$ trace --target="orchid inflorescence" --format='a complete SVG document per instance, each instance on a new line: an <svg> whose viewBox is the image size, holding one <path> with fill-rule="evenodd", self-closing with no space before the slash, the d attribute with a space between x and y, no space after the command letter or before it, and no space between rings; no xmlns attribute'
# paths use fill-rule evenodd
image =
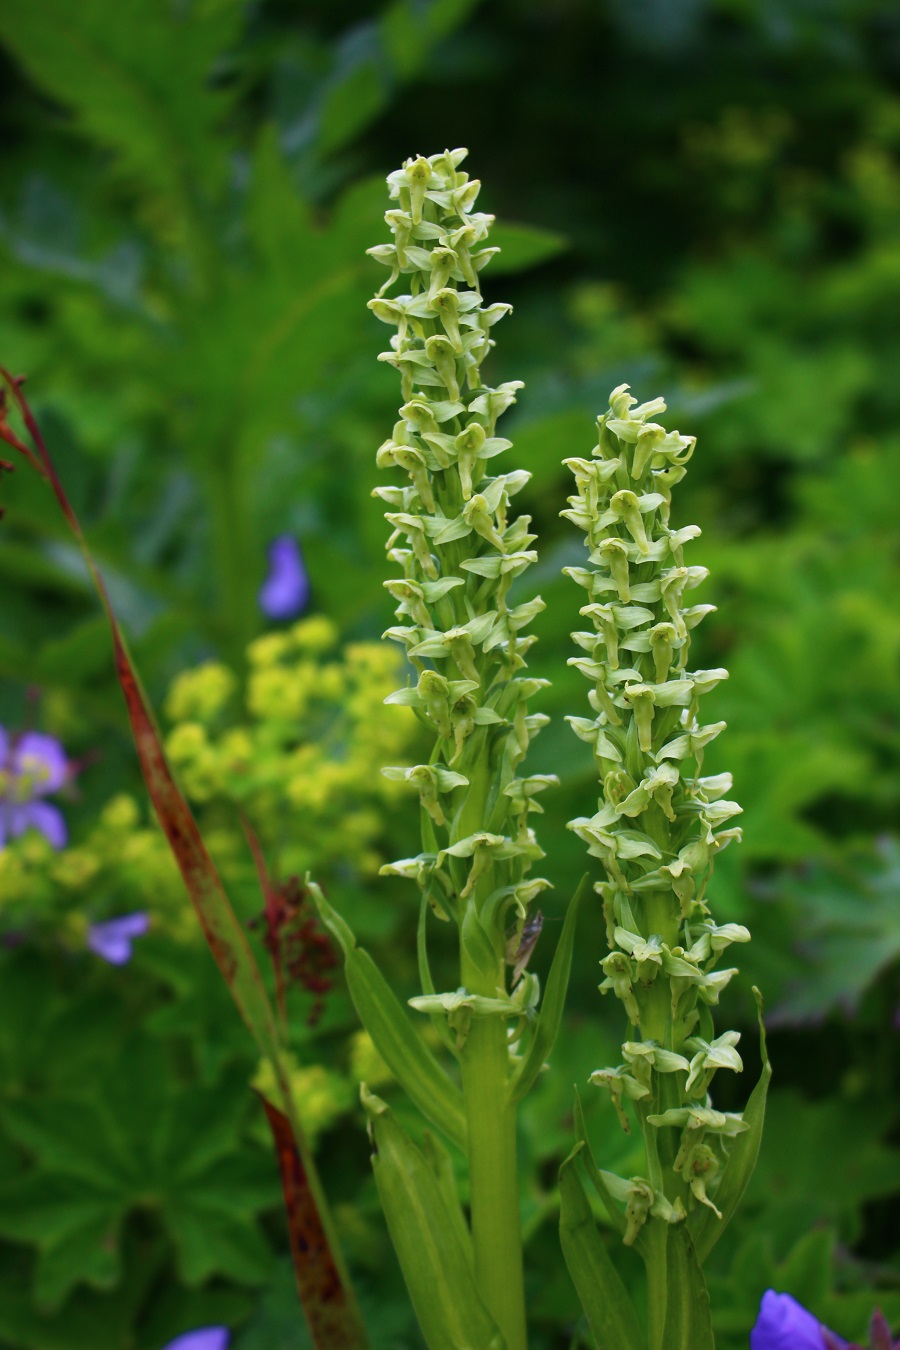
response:
<svg viewBox="0 0 900 1350"><path fill-rule="evenodd" d="M377 452L378 467L406 472L403 484L374 489L388 507L388 558L402 569L402 577L384 584L397 603L398 624L385 635L404 646L418 679L386 700L413 707L436 740L430 763L382 771L416 788L433 845L427 852L382 870L416 878L439 917L455 916L462 928L464 956L477 970L487 962L488 994L469 993L449 1013L458 1025L462 1014L513 1016L509 1005L492 1009L474 999L497 999L496 965L506 948L510 913L520 934L531 903L548 882L527 876L532 862L542 856L528 819L540 807L535 797L556 779L551 775L516 776L531 739L549 719L527 711L527 701L545 682L524 675L528 623L544 606L539 597L514 607L507 602L511 585L536 559L528 515L510 515L510 499L528 483L527 471L494 472L495 459L512 444L495 434L498 417L514 400L519 381L492 388L481 383L480 366L493 344L489 331L511 306L482 304L477 274L495 251L483 247L493 217L471 212L480 186L459 169L461 150L415 161L388 179L399 209L387 212L395 243L369 251L393 273L370 307L379 319L398 329L382 359L400 370L405 401L391 438ZM383 292L402 276L409 291L388 299ZM433 998L415 1000L421 1010L440 1011L445 1005ZM493 952L483 953L486 936Z"/></svg>
<svg viewBox="0 0 900 1350"><path fill-rule="evenodd" d="M696 526L674 528L670 522L671 489L684 475L696 442L653 421L666 410L662 398L640 406L623 385L612 393L609 411L598 419L599 440L590 459L568 459L578 487L564 515L586 534L590 566L564 569L588 594L581 613L592 626L572 635L582 654L569 661L589 680L593 718L570 717L574 732L592 748L603 789L597 812L569 824L603 866L606 878L594 886L602 899L610 953L603 961L602 992L613 991L623 1004L633 1036L622 1045L623 1063L595 1071L591 1080L609 1090L624 1129L630 1128L622 1100L633 1101L644 1131L651 1177L609 1183L628 1207L627 1243L632 1243L649 1214L678 1223L699 1202L719 1213L711 1196L730 1139L748 1129L741 1116L712 1109L709 1087L718 1069L742 1070L737 1031L715 1035L710 1011L737 970L719 965L730 944L749 941L748 929L735 923L717 924L704 900L715 854L741 835L733 821L741 808L728 798L732 775L702 776L704 751L726 724L700 722L699 699L728 675L726 669L690 669L691 633L715 606L691 603L691 592L709 575L704 567L684 564L684 547L701 532Z"/></svg>

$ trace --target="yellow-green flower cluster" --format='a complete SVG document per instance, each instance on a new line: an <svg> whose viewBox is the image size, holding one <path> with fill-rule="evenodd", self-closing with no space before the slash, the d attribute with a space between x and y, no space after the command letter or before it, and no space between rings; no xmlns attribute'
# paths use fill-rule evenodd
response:
<svg viewBox="0 0 900 1350"><path fill-rule="evenodd" d="M338 860L371 874L383 861L376 852L385 807L396 795L396 788L378 776L385 757L401 752L409 742L413 717L397 722L382 717L382 702L395 686L401 668L397 655L376 643L353 643L339 649L337 628L325 617L303 619L287 631L264 635L250 645L244 712L237 705L237 683L229 670L213 662L177 678L166 701L167 714L180 718L167 737L166 750L190 798L214 818L223 804L241 804L277 860L280 875L303 874L312 867L319 876Z"/></svg>
<svg viewBox="0 0 900 1350"><path fill-rule="evenodd" d="M578 488L564 514L585 533L590 567L565 570L588 594L581 612L591 627L572 636L582 653L570 661L588 678L593 718L569 717L575 733L592 747L603 789L596 813L569 823L607 873L596 888L603 898L610 953L603 962L603 991L612 990L623 1003L635 1036L623 1045L621 1065L596 1071L592 1080L608 1089L625 1128L624 1098L635 1103L652 1156L666 1158L677 1177L632 1178L627 1204L648 1190L651 1198L641 1211L677 1221L697 1201L710 1205L724 1140L744 1129L741 1119L711 1109L707 1090L717 1068L742 1069L735 1031L715 1037L710 1010L736 971L718 967L728 945L750 939L745 927L714 922L704 898L714 856L741 833L732 823L741 808L727 798L732 775L701 776L705 746L724 729L724 723L701 723L699 699L728 675L726 670L690 668L691 631L714 607L690 602L690 593L708 576L705 568L685 564L683 547L701 532L694 525L675 529L670 524L671 488L682 478L696 442L651 420L666 409L662 399L638 407L623 385L612 393L609 411L599 419L599 440L591 459L568 459ZM667 1137L657 1147L654 1130Z"/></svg>
<svg viewBox="0 0 900 1350"><path fill-rule="evenodd" d="M238 806L248 814L278 875L303 875L309 868L324 876L334 864L372 876L384 861L379 851L385 812L399 790L378 773L385 759L404 753L416 728L413 714L386 720L381 704L397 683L402 662L379 642L339 646L337 629L325 617L312 617L281 633L265 635L251 644L246 688L228 667L211 661L178 675L165 701L165 713L174 724L167 738L167 752L199 817L205 838L229 888L256 904L259 889L239 821ZM43 926L77 947L83 946L88 923L137 909L151 913L154 927L184 940L199 940L199 931L165 837L131 797L119 794L107 803L88 832L57 853L40 834L31 831L0 849L0 885L4 925L21 931Z"/></svg>

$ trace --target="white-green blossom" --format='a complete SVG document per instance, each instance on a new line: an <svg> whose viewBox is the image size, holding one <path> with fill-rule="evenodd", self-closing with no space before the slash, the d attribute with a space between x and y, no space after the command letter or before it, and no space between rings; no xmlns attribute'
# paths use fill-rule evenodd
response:
<svg viewBox="0 0 900 1350"><path fill-rule="evenodd" d="M744 1128L739 1119L710 1109L707 1093L717 1069L742 1070L736 1031L715 1036L710 1009L736 970L715 968L725 947L750 939L745 927L713 922L704 898L715 854L741 835L733 820L741 808L725 796L731 789L731 775L702 776L703 752L725 723L701 724L699 700L728 675L724 669L695 669L690 660L692 632L714 606L694 603L693 592L707 577L706 568L685 564L684 547L701 532L694 525L675 529L670 522L671 489L685 474L695 439L666 430L652 419L666 410L660 398L639 407L623 385L614 391L591 459L568 459L577 486L565 515L586 535L589 566L565 569L587 595L580 613L591 626L572 635L580 653L569 661L590 681L589 701L595 716L568 718L577 736L592 747L602 789L596 813L569 822L607 874L595 887L603 901L610 954L602 960L602 992L612 991L621 1001L636 1038L623 1044L624 1065L596 1071L591 1080L608 1088L623 1125L628 1126L622 1099L632 1100L647 1138L648 1156L660 1170L652 1185L669 1198L668 1221L679 1221L699 1203L711 1207L725 1141ZM660 1208L633 1204L637 1179L630 1186L629 1238Z"/></svg>

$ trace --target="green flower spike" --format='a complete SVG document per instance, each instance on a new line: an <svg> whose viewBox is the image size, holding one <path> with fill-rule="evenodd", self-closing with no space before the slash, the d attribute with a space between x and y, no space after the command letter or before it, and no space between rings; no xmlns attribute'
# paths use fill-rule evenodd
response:
<svg viewBox="0 0 900 1350"><path fill-rule="evenodd" d="M454 1197L432 1223L459 1236L468 1255L461 1263L452 1241L435 1263L411 1235L408 1187L413 1176L420 1207L434 1186L411 1140L392 1124L390 1138L401 1168L380 1155L376 1170L389 1227L420 1319L438 1303L472 1310L468 1337L452 1345L504 1345L506 1350L526 1350L516 1155L516 1102L540 1073L558 1028L574 933L574 917L564 927L540 1012L538 978L524 968L541 926L533 904L547 882L528 873L542 855L530 823L553 776L519 773L531 740L548 719L526 705L545 683L525 672L529 622L544 606L539 597L510 604L512 583L536 560L528 515L514 515L512 500L530 480L527 472L498 467L511 442L496 434L497 420L514 401L520 382L487 387L480 372L507 304L483 305L477 277L496 250L485 247L493 217L473 211L480 186L460 170L464 149L410 160L387 180L395 206L386 214L394 242L368 250L390 275L369 309L394 332L379 359L399 372L402 406L390 436L377 452L376 464L401 479L375 489L391 530L386 552L399 573L385 584L396 604L397 624L384 635L403 646L415 676L385 701L411 707L434 739L428 764L385 768L385 775L419 795L423 853L384 867L383 874L415 881L420 891L419 956L422 993L409 1003L437 1028L447 1052L458 1060L462 1099L407 1023L400 1025L386 990L340 920L323 911L344 948L358 1008L378 1048L422 1113L467 1153L471 1234ZM442 994L432 984L426 944L431 916L457 925L460 961L458 988ZM387 1129L385 1106L365 1097L376 1145ZM425 1071L441 1095L421 1090ZM446 1328L432 1345L449 1343Z"/></svg>
<svg viewBox="0 0 900 1350"><path fill-rule="evenodd" d="M696 526L673 530L669 520L671 488L683 476L695 442L650 420L666 409L662 399L636 407L626 385L613 391L591 460L569 459L577 489L564 513L586 536L590 566L565 570L588 593L581 613L593 628L573 635L581 654L570 660L590 681L589 701L597 716L569 718L576 734L592 746L602 787L596 813L568 824L603 866L606 876L595 887L603 902L610 953L601 963L605 977L599 989L619 997L632 1030L622 1049L624 1064L595 1071L591 1081L610 1090L620 1122L628 1129L624 1100L631 1102L645 1139L648 1177L625 1181L603 1172L605 1201L627 1196L627 1244L640 1240L649 1275L650 1318L665 1317L665 1225L686 1225L685 1244L700 1235L698 1212L719 1223L716 1195L727 1194L730 1214L735 1180L726 1181L729 1150L749 1127L739 1118L711 1110L708 1092L717 1069L742 1070L735 1031L715 1036L710 1009L736 971L715 969L726 946L750 940L742 925L715 925L704 898L715 855L741 833L733 822L741 807L726 799L731 776L701 777L704 748L725 724L700 724L699 702L728 672L690 669L691 631L714 607L691 604L691 593L707 576L706 568L684 565L683 546L700 533ZM649 1191L653 1204L634 1201Z"/></svg>

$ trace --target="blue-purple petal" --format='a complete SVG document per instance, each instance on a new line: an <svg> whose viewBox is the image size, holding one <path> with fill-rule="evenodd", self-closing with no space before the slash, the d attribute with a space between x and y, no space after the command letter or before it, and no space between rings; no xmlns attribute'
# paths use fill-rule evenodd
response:
<svg viewBox="0 0 900 1350"><path fill-rule="evenodd" d="M66 823L62 814L58 808L46 802L34 801L16 809L16 818L25 818L20 828L13 830L18 835L28 828L36 829L45 836L54 849L61 850L67 844L68 834Z"/></svg>
<svg viewBox="0 0 900 1350"><path fill-rule="evenodd" d="M763 1296L757 1321L750 1335L750 1350L826 1350L827 1345L822 1324L807 1310L789 1294L778 1293L770 1289ZM834 1336L835 1344L845 1350L847 1343Z"/></svg>
<svg viewBox="0 0 900 1350"><path fill-rule="evenodd" d="M5 766L9 752L9 736L5 728L0 725L0 770Z"/></svg>
<svg viewBox="0 0 900 1350"><path fill-rule="evenodd" d="M119 965L126 964L132 957L132 941L149 930L149 916L144 912L136 912L121 917L90 925L86 941L88 948L110 964Z"/></svg>
<svg viewBox="0 0 900 1350"><path fill-rule="evenodd" d="M53 737L39 732L26 732L15 741L12 751L11 760L13 772L18 775L39 778L34 787L32 795L45 795L58 790L66 780L69 768L68 760L61 744Z"/></svg>
<svg viewBox="0 0 900 1350"><path fill-rule="evenodd" d="M227 1350L230 1340L230 1331L224 1327L210 1327L187 1332L164 1346L161 1350Z"/></svg>
<svg viewBox="0 0 900 1350"><path fill-rule="evenodd" d="M309 601L310 585L299 544L288 534L275 539L269 549L270 571L259 593L259 604L264 614L270 619L283 620L295 618L303 611Z"/></svg>

